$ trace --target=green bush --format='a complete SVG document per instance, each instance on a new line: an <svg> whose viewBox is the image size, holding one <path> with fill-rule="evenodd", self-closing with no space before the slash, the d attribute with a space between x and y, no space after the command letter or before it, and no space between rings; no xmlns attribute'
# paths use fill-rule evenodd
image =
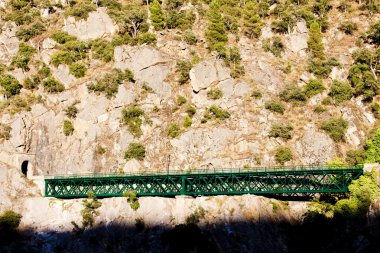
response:
<svg viewBox="0 0 380 253"><path fill-rule="evenodd" d="M153 0L149 5L150 15L151 13L150 18L153 26L157 31L162 30L165 26L165 19L164 15L162 11L160 2L157 0Z"/></svg>
<svg viewBox="0 0 380 253"><path fill-rule="evenodd" d="M37 88L38 88L39 85L41 81L42 80L38 77L40 76L30 76L32 77L28 77L24 80L23 87L23 88L31 90L33 90Z"/></svg>
<svg viewBox="0 0 380 253"><path fill-rule="evenodd" d="M180 129L180 128L177 123L170 123L168 127L167 133L169 138L175 138L179 136L181 132Z"/></svg>
<svg viewBox="0 0 380 253"><path fill-rule="evenodd" d="M166 17L167 17L166 22L168 28L172 29L177 28L181 30L191 29L194 22L196 18L195 13L191 10L170 10L169 12L168 10Z"/></svg>
<svg viewBox="0 0 380 253"><path fill-rule="evenodd" d="M71 74L72 74L77 78L84 77L87 69L83 63L75 62L77 63L74 63L69 66L69 70Z"/></svg>
<svg viewBox="0 0 380 253"><path fill-rule="evenodd" d="M93 226L95 216L96 216L100 213L96 210L102 206L102 203L98 200L96 196L93 192L89 191L87 194L89 198L82 200L82 204L84 208L84 209L81 210L82 219L82 223L84 228Z"/></svg>
<svg viewBox="0 0 380 253"><path fill-rule="evenodd" d="M196 111L196 110L193 106L189 106L186 110L186 113L191 117L193 117L195 115Z"/></svg>
<svg viewBox="0 0 380 253"><path fill-rule="evenodd" d="M148 32L144 33L143 33L138 36L137 39L139 45L145 44L153 46L155 46L157 41L156 35Z"/></svg>
<svg viewBox="0 0 380 253"><path fill-rule="evenodd" d="M187 102L186 98L182 96L179 95L177 98L177 105L180 106L181 106Z"/></svg>
<svg viewBox="0 0 380 253"><path fill-rule="evenodd" d="M5 74L4 74L0 76L0 85L2 88L2 93L8 97L11 97L15 95L19 94L22 87L16 78L11 75Z"/></svg>
<svg viewBox="0 0 380 253"><path fill-rule="evenodd" d="M75 103L65 108L64 111L67 117L72 118L76 118L77 112L78 114L78 109L75 105Z"/></svg>
<svg viewBox="0 0 380 253"><path fill-rule="evenodd" d="M91 42L92 57L95 59L98 59L104 62L108 62L112 60L113 58L114 53L114 49L111 42L107 41L103 39L98 39Z"/></svg>
<svg viewBox="0 0 380 253"><path fill-rule="evenodd" d="M279 137L283 139L287 140L292 138L292 132L293 128L291 125L282 123L276 123L272 125L272 129L270 130L269 135L271 137L275 137L275 138Z"/></svg>
<svg viewBox="0 0 380 253"><path fill-rule="evenodd" d="M256 90L254 91L252 91L251 96L252 97L257 99L262 97L262 93L260 91Z"/></svg>
<svg viewBox="0 0 380 253"><path fill-rule="evenodd" d="M226 27L224 23L223 17L220 10L220 6L217 0L213 0L210 4L209 6L208 17L208 22L209 20L207 27L206 26L205 36L208 42L208 46L210 50L215 50L219 52L221 51L221 48L223 48L228 39L226 31Z"/></svg>
<svg viewBox="0 0 380 253"><path fill-rule="evenodd" d="M58 43L60 44L64 44L69 41L73 41L78 39L74 36L70 35L66 32L60 31L56 31L58 32L55 32L49 37Z"/></svg>
<svg viewBox="0 0 380 253"><path fill-rule="evenodd" d="M364 160L368 163L380 163L380 128L379 128L375 130L372 137L366 142L365 147L365 154L366 160Z"/></svg>
<svg viewBox="0 0 380 253"><path fill-rule="evenodd" d="M69 136L73 134L74 130L74 127L71 121L67 120L64 120L63 125L63 132L65 136Z"/></svg>
<svg viewBox="0 0 380 253"><path fill-rule="evenodd" d="M351 21L345 21L340 24L339 29L340 30L346 34L353 35L351 34L355 33L353 32L358 30L358 26L357 23L355 23Z"/></svg>
<svg viewBox="0 0 380 253"><path fill-rule="evenodd" d="M193 213L186 218L186 223L189 224L197 224L201 221L200 220L204 218L206 214L206 210L202 207L198 207Z"/></svg>
<svg viewBox="0 0 380 253"><path fill-rule="evenodd" d="M327 78L331 72L333 67L341 67L341 64L334 58L330 58L327 60L313 59L309 61L309 72L313 73L314 74L318 77L323 78Z"/></svg>
<svg viewBox="0 0 380 253"><path fill-rule="evenodd" d="M24 43L20 43L18 52L12 59L12 65L13 65L26 71L30 70L29 69L28 65L32 57L36 51L35 48L32 47Z"/></svg>
<svg viewBox="0 0 380 253"><path fill-rule="evenodd" d="M338 104L348 100L350 100L353 95L353 90L349 84L345 82L337 81L339 80L334 80L331 86L329 94L335 101Z"/></svg>
<svg viewBox="0 0 380 253"><path fill-rule="evenodd" d="M44 25L38 21L29 25L22 26L16 33L16 35L19 39L23 41L27 41L34 37L43 33L46 29Z"/></svg>
<svg viewBox="0 0 380 253"><path fill-rule="evenodd" d="M178 81L180 84L184 84L190 80L190 78L189 73L192 67L192 66L191 62L187 61L183 61L179 60L181 61L177 61L176 66L178 74L179 72L179 77Z"/></svg>
<svg viewBox="0 0 380 253"><path fill-rule="evenodd" d="M322 105L332 105L333 103L333 99L330 97L326 97L321 101Z"/></svg>
<svg viewBox="0 0 380 253"><path fill-rule="evenodd" d="M125 152L124 158L128 161L132 159L135 159L140 161L144 160L146 153L146 151L144 145L139 143L130 143L128 146L128 148Z"/></svg>
<svg viewBox="0 0 380 253"><path fill-rule="evenodd" d="M347 121L341 117L331 117L330 119L323 121L321 125L321 129L327 132L332 139L337 142L343 140L348 126L348 121Z"/></svg>
<svg viewBox="0 0 380 253"><path fill-rule="evenodd" d="M63 84L56 80L52 77L48 77L42 84L44 88L44 91L50 93L57 93L61 92L65 90L65 88Z"/></svg>
<svg viewBox="0 0 380 253"><path fill-rule="evenodd" d="M194 33L190 30L187 30L184 32L183 39L187 44L191 45L195 45L197 43L197 39Z"/></svg>
<svg viewBox="0 0 380 253"><path fill-rule="evenodd" d="M347 151L345 160L347 164L352 165L363 164L365 161L365 153L363 149L355 149Z"/></svg>
<svg viewBox="0 0 380 253"><path fill-rule="evenodd" d="M222 98L223 94L223 92L218 88L214 88L216 89L210 89L207 93L207 98L209 99L216 100Z"/></svg>
<svg viewBox="0 0 380 253"><path fill-rule="evenodd" d="M309 31L309 37L307 42L308 46L308 49L311 55L311 57L319 59L324 60L325 57L324 52L324 46L322 40L323 37L320 26L315 20L310 26Z"/></svg>
<svg viewBox="0 0 380 253"><path fill-rule="evenodd" d="M0 143L2 139L3 140L9 140L11 136L10 131L11 133L12 128L8 125L6 124L0 123Z"/></svg>
<svg viewBox="0 0 380 253"><path fill-rule="evenodd" d="M322 113L326 111L326 108L325 107L321 105L317 105L317 107L316 105L313 111L317 113Z"/></svg>
<svg viewBox="0 0 380 253"><path fill-rule="evenodd" d="M145 112L141 109L139 107L135 106L132 105L122 110L122 118L121 120L122 124L127 126L129 131L133 136L138 137L142 135L141 127L143 120L140 118L145 115Z"/></svg>
<svg viewBox="0 0 380 253"><path fill-rule="evenodd" d="M260 37L261 33L261 30L263 26L263 23L258 13L258 4L254 2L250 1L244 5L242 13L243 21L243 31L245 35L249 38L256 38Z"/></svg>
<svg viewBox="0 0 380 253"><path fill-rule="evenodd" d="M186 128L189 128L192 124L193 122L190 116L188 115L187 114L184 118L183 122L183 126Z"/></svg>
<svg viewBox="0 0 380 253"><path fill-rule="evenodd" d="M271 39L267 39L263 41L263 49L268 52L271 52L274 56L279 57L281 57L285 50L285 45L282 41L280 37L276 36L275 36Z"/></svg>
<svg viewBox="0 0 380 253"><path fill-rule="evenodd" d="M265 109L270 110L268 111L275 112L281 114L283 114L285 110L283 103L279 102L281 101L274 100L270 100L272 101L267 101L265 104Z"/></svg>
<svg viewBox="0 0 380 253"><path fill-rule="evenodd" d="M57 67L61 64L71 65L72 64L77 61L81 59L81 55L79 53L71 51L57 51L51 55L50 62L53 66Z"/></svg>
<svg viewBox="0 0 380 253"><path fill-rule="evenodd" d="M89 15L90 14L88 13L96 10L96 8L91 2L86 0L87 1L82 1L74 2L74 5L68 8L65 13L65 16L72 16L81 19L87 19Z"/></svg>
<svg viewBox="0 0 380 253"><path fill-rule="evenodd" d="M117 94L118 90L120 84L122 84L124 80L133 81L134 81L133 73L128 69L124 69L126 70L122 71L119 69L113 69L111 73L109 73L105 74L102 78L95 83L90 83L92 84L87 85L87 87L90 92L94 92L98 94L101 93L105 94L105 96L109 99L113 97Z"/></svg>
<svg viewBox="0 0 380 253"><path fill-rule="evenodd" d="M22 215L10 210L6 210L8 211L4 211L0 216L0 230L3 229L7 231L11 230L15 230L19 225L21 221L22 217Z"/></svg>
<svg viewBox="0 0 380 253"><path fill-rule="evenodd" d="M375 118L379 118L380 114L380 105L378 103L374 102L372 102L371 105L371 110Z"/></svg>
<svg viewBox="0 0 380 253"><path fill-rule="evenodd" d="M298 86L294 84L290 84L285 86L284 90L281 91L279 95L281 99L287 102L304 102L308 99L307 98L303 90Z"/></svg>
<svg viewBox="0 0 380 253"><path fill-rule="evenodd" d="M370 27L370 28L367 32L366 37L369 42L378 46L380 45L380 21L373 23Z"/></svg>
<svg viewBox="0 0 380 253"><path fill-rule="evenodd" d="M304 87L304 92L307 97L311 97L318 94L323 92L325 89L324 85L323 84L322 80L318 79L311 79Z"/></svg>
<svg viewBox="0 0 380 253"><path fill-rule="evenodd" d="M212 105L211 107L207 108L207 109L202 119L201 118L201 123L205 123L209 120L213 119L224 120L230 117L230 113L226 110L221 109L220 107L216 105Z"/></svg>
<svg viewBox="0 0 380 253"><path fill-rule="evenodd" d="M140 206L137 196L137 195L135 191L127 191L123 192L123 197L126 197L130 203L130 206L135 212Z"/></svg>
<svg viewBox="0 0 380 253"><path fill-rule="evenodd" d="M275 158L276 162L277 162L282 165L286 162L291 160L293 159L293 155L291 150L290 149L290 148L283 146L279 147L275 150Z"/></svg>

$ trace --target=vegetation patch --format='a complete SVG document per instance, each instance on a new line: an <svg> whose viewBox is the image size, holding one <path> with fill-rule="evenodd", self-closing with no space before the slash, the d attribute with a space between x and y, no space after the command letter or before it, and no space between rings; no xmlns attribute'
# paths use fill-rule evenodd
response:
<svg viewBox="0 0 380 253"><path fill-rule="evenodd" d="M135 106L132 105L122 110L122 117L121 121L123 125L127 126L129 131L133 136L137 137L141 136L142 133L141 128L143 121L142 117L145 115L145 112L141 109L139 107Z"/></svg>
<svg viewBox="0 0 380 253"><path fill-rule="evenodd" d="M323 84L322 80L318 79L311 79L304 87L304 92L307 97L311 97L321 93L326 89Z"/></svg>
<svg viewBox="0 0 380 253"><path fill-rule="evenodd" d="M218 88L214 88L216 89L210 89L207 93L207 98L214 100L216 100L222 98L223 94L223 92Z"/></svg>
<svg viewBox="0 0 380 253"><path fill-rule="evenodd" d="M334 99L337 104L339 104L345 101L350 100L353 95L353 90L349 84L345 82L337 81L339 80L334 80L332 84L330 89L329 96L330 96Z"/></svg>
<svg viewBox="0 0 380 253"><path fill-rule="evenodd" d="M130 207L135 211L137 211L138 210L140 206L139 201L137 197L137 193L134 191L126 191L122 194L124 195L122 196L127 198L129 203L130 203Z"/></svg>
<svg viewBox="0 0 380 253"><path fill-rule="evenodd" d="M146 153L144 145L139 143L130 143L127 150L125 153L124 158L128 161L132 159L136 159L140 161L144 160Z"/></svg>
<svg viewBox="0 0 380 253"><path fill-rule="evenodd" d="M12 129L8 124L0 123L0 142L2 142L4 140L9 140L11 136L10 132L11 132Z"/></svg>
<svg viewBox="0 0 380 253"><path fill-rule="evenodd" d="M15 230L19 225L21 221L22 217L23 216L11 210L7 210L0 214L0 230L9 231Z"/></svg>
<svg viewBox="0 0 380 253"><path fill-rule="evenodd" d="M177 123L170 123L168 127L168 137L173 138L175 138L179 136L180 134L181 133L180 128Z"/></svg>
<svg viewBox="0 0 380 253"><path fill-rule="evenodd" d="M69 66L69 70L71 74L72 74L77 78L84 77L87 70L84 64L79 62L75 62L77 63L74 63Z"/></svg>
<svg viewBox="0 0 380 253"><path fill-rule="evenodd" d="M214 119L220 120L224 120L230 117L230 113L226 110L221 109L220 107L216 105L212 105L211 107L207 108L207 109L202 119L201 118L201 123L205 123L210 120Z"/></svg>
<svg viewBox="0 0 380 253"><path fill-rule="evenodd" d="M98 200L96 196L93 192L90 191L86 194L88 195L87 199L82 200L82 206L85 208L81 210L82 222L82 224L84 228L91 227L93 226L95 217L99 215L97 209L101 207L102 203Z"/></svg>
<svg viewBox="0 0 380 253"><path fill-rule="evenodd" d="M67 120L64 120L63 125L63 132L65 136L69 136L73 134L74 130L75 130L73 125L71 121Z"/></svg>
<svg viewBox="0 0 380 253"><path fill-rule="evenodd" d="M179 73L179 77L178 81L180 85L187 83L190 79L189 73L192 67L192 66L191 62L187 61L178 61L176 65L177 71Z"/></svg>
<svg viewBox="0 0 380 253"><path fill-rule="evenodd" d="M332 117L322 122L321 127L322 131L323 130L336 142L344 140L344 136L346 132L348 125L348 121L347 121L341 117Z"/></svg>
<svg viewBox="0 0 380 253"><path fill-rule="evenodd" d="M30 46L25 43L21 42L19 46L19 50L17 54L12 58L12 65L18 68L20 68L26 71L30 70L28 65L32 57L36 51L35 48Z"/></svg>
<svg viewBox="0 0 380 253"><path fill-rule="evenodd" d="M0 75L0 85L2 89L2 94L6 95L7 97L11 97L16 95L19 94L22 87L16 78L11 75L7 74L2 74L4 75Z"/></svg>
<svg viewBox="0 0 380 253"><path fill-rule="evenodd" d="M269 111L281 114L283 114L285 110L284 104L277 100L270 100L272 101L267 101L265 104L265 109L269 110Z"/></svg>
<svg viewBox="0 0 380 253"><path fill-rule="evenodd" d="M279 137L285 140L291 139L292 137L292 132L293 128L291 125L287 124L280 123L276 123L272 125L272 129L270 130L269 135L271 137L275 137L275 138Z"/></svg>
<svg viewBox="0 0 380 253"><path fill-rule="evenodd" d="M199 223L202 218L203 220L206 214L206 210L202 207L198 207L195 211L186 218L186 223L189 224L197 224Z"/></svg>
<svg viewBox="0 0 380 253"><path fill-rule="evenodd" d="M65 89L64 85L60 82L56 80L52 77L48 77L42 84L44 88L44 91L50 93L58 93L64 91Z"/></svg>
<svg viewBox="0 0 380 253"><path fill-rule="evenodd" d="M286 164L284 163L293 159L293 155L291 150L290 148L285 146L280 146L282 147L278 147L275 151L275 159L279 164L283 165Z"/></svg>

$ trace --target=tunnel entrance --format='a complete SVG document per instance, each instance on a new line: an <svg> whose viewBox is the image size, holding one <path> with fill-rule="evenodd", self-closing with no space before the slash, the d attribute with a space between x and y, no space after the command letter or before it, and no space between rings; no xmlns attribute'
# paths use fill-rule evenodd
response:
<svg viewBox="0 0 380 253"><path fill-rule="evenodd" d="M26 176L27 176L28 168L28 163L30 162L26 161L23 161L21 167L21 172Z"/></svg>

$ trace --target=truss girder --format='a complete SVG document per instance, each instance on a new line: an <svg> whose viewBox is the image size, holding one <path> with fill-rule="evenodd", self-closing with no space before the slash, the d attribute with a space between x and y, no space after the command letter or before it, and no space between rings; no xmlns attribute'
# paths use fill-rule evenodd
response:
<svg viewBox="0 0 380 253"><path fill-rule="evenodd" d="M165 175L133 176L93 177L57 178L45 179L45 196L49 197L68 198L86 197L89 191L100 197L107 197L122 196L124 191L136 191L138 196L164 196L187 195L223 195L256 194L309 195L320 193L343 193L348 191L348 186L351 182L363 174L363 169L354 169L318 170L275 172L251 172L229 173L190 174L174 175L169 174Z"/></svg>

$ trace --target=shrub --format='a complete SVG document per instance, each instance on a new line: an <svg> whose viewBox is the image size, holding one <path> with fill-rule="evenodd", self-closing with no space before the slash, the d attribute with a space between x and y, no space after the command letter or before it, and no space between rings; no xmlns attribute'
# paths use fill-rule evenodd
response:
<svg viewBox="0 0 380 253"><path fill-rule="evenodd" d="M65 89L64 85L56 80L52 77L48 77L42 84L44 88L44 91L50 93L58 93L64 91Z"/></svg>
<svg viewBox="0 0 380 253"><path fill-rule="evenodd" d="M322 80L318 79L311 79L304 87L304 92L307 97L311 97L318 94L323 92L325 89L324 85L323 84Z"/></svg>
<svg viewBox="0 0 380 253"><path fill-rule="evenodd" d="M179 136L181 132L180 133L180 129L177 123L170 123L168 127L168 137L173 138L175 138Z"/></svg>
<svg viewBox="0 0 380 253"><path fill-rule="evenodd" d="M187 44L191 45L195 45L197 43L197 39L194 33L190 30L187 30L184 32L183 39Z"/></svg>
<svg viewBox="0 0 380 253"><path fill-rule="evenodd" d="M94 59L98 59L104 62L108 62L112 60L113 58L114 53L114 49L111 43L103 39L98 39L92 42L91 43L92 56Z"/></svg>
<svg viewBox="0 0 380 253"><path fill-rule="evenodd" d="M193 122L190 116L188 115L187 114L184 118L183 122L183 126L186 128L190 127L191 126Z"/></svg>
<svg viewBox="0 0 380 253"><path fill-rule="evenodd" d="M322 113L326 111L326 108L321 105L317 105L316 107L315 105L314 112L318 113Z"/></svg>
<svg viewBox="0 0 380 253"><path fill-rule="evenodd" d="M106 153L106 148L100 145L99 144L96 148L95 153L99 155L102 155Z"/></svg>
<svg viewBox="0 0 380 253"><path fill-rule="evenodd" d="M283 114L285 110L283 103L279 102L281 101L274 100L270 100L272 101L267 101L265 104L265 109L269 110L269 111L278 113Z"/></svg>
<svg viewBox="0 0 380 253"><path fill-rule="evenodd" d="M132 159L136 159L140 161L144 160L146 153L146 151L144 145L139 143L131 143L128 145L128 149L125 152L124 158L128 161Z"/></svg>
<svg viewBox="0 0 380 253"><path fill-rule="evenodd" d="M309 71L319 77L323 78L327 78L331 72L333 67L339 67L342 65L334 58L330 58L327 60L313 59L309 61Z"/></svg>
<svg viewBox="0 0 380 253"><path fill-rule="evenodd" d="M380 45L380 21L378 21L370 26L370 28L367 32L367 36L366 36L368 41L373 44Z"/></svg>
<svg viewBox="0 0 380 253"><path fill-rule="evenodd" d="M11 97L15 95L19 94L22 87L19 83L17 79L11 75L5 74L0 76L0 85L2 88L2 93L8 97Z"/></svg>
<svg viewBox="0 0 380 253"><path fill-rule="evenodd" d="M87 199L82 200L82 204L85 208L81 210L82 220L83 227L92 227L94 222L94 217L98 215L98 211L97 210L102 204L97 198L95 194L90 191L87 193L88 197Z"/></svg>
<svg viewBox="0 0 380 253"><path fill-rule="evenodd" d="M10 131L11 133L12 128L8 125L6 124L0 123L0 140L9 140L11 136Z"/></svg>
<svg viewBox="0 0 380 253"><path fill-rule="evenodd" d="M56 31L58 32L55 32L49 37L58 43L60 44L64 44L69 41L77 40L78 39L74 36L70 35L66 32L60 31Z"/></svg>
<svg viewBox="0 0 380 253"><path fill-rule="evenodd" d="M8 211L4 211L0 216L0 230L3 229L6 231L15 230L19 225L21 221L22 217L22 215L10 210L6 210Z"/></svg>
<svg viewBox="0 0 380 253"><path fill-rule="evenodd" d="M375 118L379 118L380 114L380 105L378 103L374 102L372 102L371 105L371 110Z"/></svg>
<svg viewBox="0 0 380 253"><path fill-rule="evenodd" d="M22 68L22 69L27 71L29 69L28 65L33 55L36 51L35 48L32 47L24 43L20 43L18 52L12 59L12 65L14 65L18 68Z"/></svg>
<svg viewBox="0 0 380 253"><path fill-rule="evenodd" d="M333 99L334 97L335 102L338 104L348 100L350 100L353 95L353 90L349 84L347 83L336 80L334 80L331 86L329 94Z"/></svg>
<svg viewBox="0 0 380 253"><path fill-rule="evenodd" d="M145 44L153 46L155 46L157 41L156 35L148 32L147 32L139 35L137 39L139 45Z"/></svg>
<svg viewBox="0 0 380 253"><path fill-rule="evenodd" d="M282 165L286 162L291 160L293 159L293 155L291 150L290 149L290 148L283 146L279 147L275 150L275 158L276 162L277 162Z"/></svg>
<svg viewBox="0 0 380 253"><path fill-rule="evenodd" d="M292 101L293 102L304 102L308 99L307 98L303 90L298 86L294 84L290 84L286 86L283 91L280 92L280 98L285 101L288 102Z"/></svg>
<svg viewBox="0 0 380 253"><path fill-rule="evenodd" d="M76 118L77 112L78 114L78 109L75 105L75 103L71 105L64 109L64 111L67 117L72 118Z"/></svg>
<svg viewBox="0 0 380 253"><path fill-rule="evenodd" d="M257 99L262 97L262 93L260 91L256 90L254 91L252 91L251 96L252 97Z"/></svg>
<svg viewBox="0 0 380 253"><path fill-rule="evenodd" d="M38 88L39 85L41 81L39 77L40 76L30 76L32 77L28 77L24 80L23 87L23 88L33 90L37 88Z"/></svg>
<svg viewBox="0 0 380 253"><path fill-rule="evenodd" d="M270 130L269 135L271 137L275 137L275 138L279 137L283 139L287 140L292 138L292 132L293 128L291 125L287 124L280 123L276 123L272 125L272 129Z"/></svg>
<svg viewBox="0 0 380 253"><path fill-rule="evenodd" d="M86 70L87 70L84 64L82 63L77 63L79 62L75 63L74 63L69 66L70 73L74 75L77 79L78 78L85 76Z"/></svg>
<svg viewBox="0 0 380 253"><path fill-rule="evenodd" d="M177 98L177 105L180 106L186 103L187 101L185 97L179 95Z"/></svg>
<svg viewBox="0 0 380 253"><path fill-rule="evenodd" d="M376 129L372 137L366 142L365 147L365 157L366 157L365 161L368 163L379 163L380 161L380 128Z"/></svg>
<svg viewBox="0 0 380 253"><path fill-rule="evenodd" d="M340 24L339 29L340 30L346 34L352 35L354 31L357 31L358 30L358 26L357 23L355 23L351 21L345 21Z"/></svg>
<svg viewBox="0 0 380 253"><path fill-rule="evenodd" d="M139 107L135 106L132 105L127 108L122 110L122 118L121 120L122 124L127 126L129 131L133 136L138 137L142 135L141 126L143 121L142 121L141 117L145 115L145 112L141 109Z"/></svg>
<svg viewBox="0 0 380 253"><path fill-rule="evenodd" d="M124 191L123 193L123 197L129 198L128 199L128 201L130 202L130 206L135 212L140 206L139 202L137 196L137 195L135 191Z"/></svg>
<svg viewBox="0 0 380 253"><path fill-rule="evenodd" d="M186 218L186 223L189 224L197 224L201 221L200 220L204 218L206 214L206 210L202 207L198 207L193 213Z"/></svg>
<svg viewBox="0 0 380 253"><path fill-rule="evenodd" d="M323 35L322 34L320 26L315 20L310 26L309 31L309 37L307 43L308 45L308 49L311 54L312 57L315 58L323 60L325 58L324 51L324 46L322 40Z"/></svg>
<svg viewBox="0 0 380 253"><path fill-rule="evenodd" d="M333 99L330 97L326 97L321 101L322 105L332 105L333 103Z"/></svg>
<svg viewBox="0 0 380 253"><path fill-rule="evenodd" d="M189 106L186 110L186 113L191 117L193 117L195 115L196 111L196 110L193 106Z"/></svg>
<svg viewBox="0 0 380 253"><path fill-rule="evenodd" d="M218 106L217 105L213 105L207 109L202 119L201 118L201 123L205 123L209 120L213 119L224 120L230 117L230 113L227 111L222 109Z"/></svg>
<svg viewBox="0 0 380 253"><path fill-rule="evenodd" d="M345 160L347 164L352 165L363 164L365 161L365 153L363 149L355 149L347 151Z"/></svg>
<svg viewBox="0 0 380 253"><path fill-rule="evenodd" d="M196 18L195 13L191 10L171 10L167 12L167 20L166 18L167 27L171 29L176 28L183 30L190 29L191 29L194 22Z"/></svg>
<svg viewBox="0 0 380 253"><path fill-rule="evenodd" d="M342 141L346 132L348 125L348 121L347 121L341 117L331 117L330 119L323 121L321 125L321 129L328 133L331 138L335 141Z"/></svg>
<svg viewBox="0 0 380 253"><path fill-rule="evenodd" d="M88 1L77 1L79 2L75 2L75 4L66 10L65 15L68 16L72 16L76 17L80 19L87 19L89 15L89 12L95 11L96 10L95 6Z"/></svg>
<svg viewBox="0 0 380 253"><path fill-rule="evenodd" d="M208 42L208 46L211 50L215 50L219 52L220 52L221 48L223 48L228 39L224 22L220 9L220 7L218 1L212 1L209 6L208 17L209 22L208 23L207 28L206 26L205 36Z"/></svg>
<svg viewBox="0 0 380 253"><path fill-rule="evenodd" d="M5 64L0 63L0 75L4 73L6 69L7 68Z"/></svg>
<svg viewBox="0 0 380 253"><path fill-rule="evenodd" d="M70 65L77 61L81 59L81 58L80 54L75 52L70 51L57 51L51 55L50 62L52 65L56 67L62 64Z"/></svg>
<svg viewBox="0 0 380 253"><path fill-rule="evenodd" d="M245 35L249 38L257 38L261 35L261 31L263 24L262 20L258 14L258 4L250 1L245 4L242 12L243 20L243 31Z"/></svg>
<svg viewBox="0 0 380 253"><path fill-rule="evenodd" d="M274 56L279 57L281 57L285 50L285 45L282 41L280 37L276 36L275 36L271 39L273 40L268 39L264 40L263 43L263 49L268 52L271 52Z"/></svg>
<svg viewBox="0 0 380 253"><path fill-rule="evenodd" d="M181 84L185 84L190 78L189 73L192 67L192 66L191 62L187 61L178 61L176 65L177 71L178 73L179 71L179 77L178 82Z"/></svg>
<svg viewBox="0 0 380 253"><path fill-rule="evenodd" d="M65 136L68 136L72 135L74 131L74 127L72 123L70 123L72 122L68 120L64 120L63 127L63 132Z"/></svg>
<svg viewBox="0 0 380 253"><path fill-rule="evenodd" d="M46 30L46 29L43 24L37 21L37 22L34 23L30 25L26 25L20 28L21 29L16 32L16 35L20 40L27 41L34 37L41 34L42 32Z"/></svg>
<svg viewBox="0 0 380 253"><path fill-rule="evenodd" d="M207 93L207 98L215 100L222 98L223 94L223 92L218 88L214 88L216 89L210 89Z"/></svg>
<svg viewBox="0 0 380 253"><path fill-rule="evenodd" d="M149 4L150 16L151 21L153 26L157 31L161 30L165 27L165 23L164 16L162 11L160 2L157 0L153 0L152 3Z"/></svg>
<svg viewBox="0 0 380 253"><path fill-rule="evenodd" d="M90 92L94 92L98 94L100 93L104 93L107 98L109 99L113 97L117 94L119 85L123 83L124 80L133 81L134 81L133 73L128 69L122 71L119 69L113 69L111 73L109 73L105 74L102 78L95 83L90 83L92 84L87 85L87 87Z"/></svg>

